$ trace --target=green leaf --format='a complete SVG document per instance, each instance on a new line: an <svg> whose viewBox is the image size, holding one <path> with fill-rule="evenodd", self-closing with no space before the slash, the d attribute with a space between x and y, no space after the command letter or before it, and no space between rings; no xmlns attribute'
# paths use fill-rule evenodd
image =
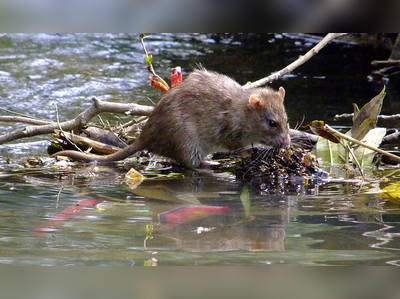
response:
<svg viewBox="0 0 400 299"><path fill-rule="evenodd" d="M371 129L375 128L376 126L377 121L376 118L367 118L369 119L365 119L354 131L351 131L351 137L353 138L361 141L368 133Z"/></svg>
<svg viewBox="0 0 400 299"><path fill-rule="evenodd" d="M376 127L378 117L381 111L383 103L383 99L385 98L386 92L384 87L379 95L375 96L371 101L366 104L359 110L356 104L353 104L354 110L353 125L351 131L351 136L355 139L360 140L364 138L370 129L372 129Z"/></svg>
<svg viewBox="0 0 400 299"><path fill-rule="evenodd" d="M324 138L319 138L315 148L312 152L314 155L326 162L328 162L332 164L343 164L344 162L342 158L341 157L345 156L345 150L343 146L339 143L335 143L328 140Z"/></svg>
<svg viewBox="0 0 400 299"><path fill-rule="evenodd" d="M146 55L145 58L145 60L148 65L151 65L153 58L152 54L148 55Z"/></svg>
<svg viewBox="0 0 400 299"><path fill-rule="evenodd" d="M319 158L326 162L333 164L342 164L345 162L342 157L345 157L347 149L343 146L329 141L323 138L319 138L316 146L312 153ZM372 165L373 159L376 153L373 151L360 146L354 152L354 153L362 168L364 169ZM369 131L362 141L366 143L375 147L378 147L382 141L383 138L386 134L386 128L376 128ZM351 135L351 130L345 134L347 135ZM343 140L344 145L348 142Z"/></svg>
<svg viewBox="0 0 400 299"><path fill-rule="evenodd" d="M369 102L359 109L357 105L353 104L354 109L353 124L352 128L346 135L377 148L380 144L386 133L386 129L382 128L374 129L376 126L378 117L381 111L383 100L386 94L384 87L380 94L375 97ZM314 133L327 139L319 138L313 154L327 162L334 164L340 164L349 162L344 160L343 157L349 157L347 146L348 142L343 139L339 145L340 140L330 133L326 131L324 123L321 121L314 121L309 126ZM372 165L375 152L359 145L353 153L363 169Z"/></svg>
<svg viewBox="0 0 400 299"><path fill-rule="evenodd" d="M376 152L366 148L359 146L354 152L354 153L362 168L364 169L371 166L376 153ZM383 139L386 134L386 128L376 128L371 130L366 134L366 135L362 141L363 142L367 144L378 148Z"/></svg>
<svg viewBox="0 0 400 299"><path fill-rule="evenodd" d="M353 119L353 123L354 123L359 114L360 110L358 107L359 106L355 103L352 104L354 108L354 113L352 121Z"/></svg>

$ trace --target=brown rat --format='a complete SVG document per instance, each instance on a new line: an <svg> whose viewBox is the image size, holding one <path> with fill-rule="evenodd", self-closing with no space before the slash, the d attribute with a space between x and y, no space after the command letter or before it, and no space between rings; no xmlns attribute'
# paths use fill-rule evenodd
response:
<svg viewBox="0 0 400 299"><path fill-rule="evenodd" d="M254 143L259 143L287 149L290 145L289 129L287 121L287 117L283 103L285 91L281 86L277 92L268 87L246 89L229 77L203 69L193 71L184 81L165 93L151 114L139 137L134 143L115 153L101 156L72 151L64 151L58 152L53 156L67 156L78 160L91 161L117 161L125 159L138 151L147 149L151 152L170 158L189 168L196 168L208 154L218 151L239 149Z"/></svg>

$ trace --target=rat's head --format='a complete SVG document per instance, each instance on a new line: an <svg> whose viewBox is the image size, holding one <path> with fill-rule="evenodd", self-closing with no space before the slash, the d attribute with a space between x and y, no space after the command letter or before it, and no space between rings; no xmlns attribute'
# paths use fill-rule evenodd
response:
<svg viewBox="0 0 400 299"><path fill-rule="evenodd" d="M284 106L285 89L281 86L277 92L269 88L257 89L252 92L249 97L248 100L254 137L256 141L268 145L280 148L290 148L290 142L289 129L287 115Z"/></svg>

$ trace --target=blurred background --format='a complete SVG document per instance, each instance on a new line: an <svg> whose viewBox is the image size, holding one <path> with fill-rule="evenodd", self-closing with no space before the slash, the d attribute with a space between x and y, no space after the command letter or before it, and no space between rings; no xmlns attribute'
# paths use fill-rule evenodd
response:
<svg viewBox="0 0 400 299"><path fill-rule="evenodd" d="M209 30L218 26L219 31L227 31L236 28L239 21L246 19L246 25L250 26L248 19L258 28L266 28L270 31L277 25L284 31L297 31L319 32L326 31L335 32L350 28L354 31L373 27L375 31L392 31L398 23L396 16L400 6L398 0L387 0L383 2L371 0L272 0L266 1L254 0L250 1L230 0L119 0L110 1L102 0L0 0L0 24L4 31L50 31L57 31L61 32L70 31L141 31L145 30L155 32L164 31L192 31L196 29Z"/></svg>

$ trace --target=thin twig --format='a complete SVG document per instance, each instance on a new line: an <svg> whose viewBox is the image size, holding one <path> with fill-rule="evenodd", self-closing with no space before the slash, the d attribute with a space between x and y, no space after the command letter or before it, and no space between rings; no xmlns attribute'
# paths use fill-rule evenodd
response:
<svg viewBox="0 0 400 299"><path fill-rule="evenodd" d="M11 114L17 115L23 117L32 119L40 121L44 121L42 120L37 118L24 114L13 111L8 109L2 108L0 108L0 110Z"/></svg>
<svg viewBox="0 0 400 299"><path fill-rule="evenodd" d="M105 127L106 129L106 126L101 116L99 114L98 116L100 123L104 129Z"/></svg>
<svg viewBox="0 0 400 299"><path fill-rule="evenodd" d="M141 116L143 117L135 118L134 118L130 121L126 123L120 125L121 129L137 124L143 121L149 117L145 116Z"/></svg>
<svg viewBox="0 0 400 299"><path fill-rule="evenodd" d="M76 144L69 139L62 128L62 127L59 120L59 113L57 104L55 104L56 115L56 119L57 121L58 127L61 133L66 140L78 150L78 151L83 152Z"/></svg>
<svg viewBox="0 0 400 299"><path fill-rule="evenodd" d="M146 98L153 104L154 107L156 104L150 97L148 97Z"/></svg>
<svg viewBox="0 0 400 299"><path fill-rule="evenodd" d="M54 122L49 121L36 119L34 118L18 116L0 116L0 120L1 122L16 123L21 123L33 125L47 125L52 123Z"/></svg>
<svg viewBox="0 0 400 299"><path fill-rule="evenodd" d="M153 66L151 62L151 57L149 61L148 58L151 56L149 56L145 45L144 42L145 34L144 33L138 34L137 34L139 38L144 51L146 56L146 61L148 64L148 68L151 73L155 76L156 76L156 74L154 70Z"/></svg>
<svg viewBox="0 0 400 299"><path fill-rule="evenodd" d="M355 156L354 152L353 151L349 145L350 144L346 144L346 147L348 151L352 157L353 161L357 166L360 172L362 177L363 177L363 181L364 180L365 176L361 166L359 162Z"/></svg>
<svg viewBox="0 0 400 299"><path fill-rule="evenodd" d="M314 47L309 51L298 59L281 70L267 77L251 83L244 85L244 88L248 88L259 87L278 79L282 77L287 74L291 73L292 71L306 62L320 51L324 47L330 42L336 38L348 34L346 33L329 33Z"/></svg>

